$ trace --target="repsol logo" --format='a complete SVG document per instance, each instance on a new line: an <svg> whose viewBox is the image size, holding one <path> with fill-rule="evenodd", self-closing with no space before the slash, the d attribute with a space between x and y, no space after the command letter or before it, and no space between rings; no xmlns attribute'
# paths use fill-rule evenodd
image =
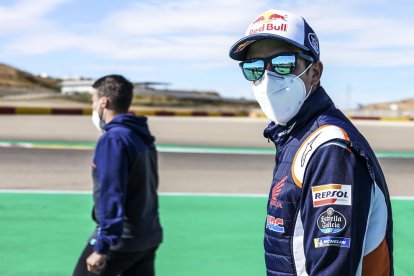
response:
<svg viewBox="0 0 414 276"><path fill-rule="evenodd" d="M312 187L312 191L313 205L314 207L318 207L328 205L347 205L351 206L352 202L352 192L351 185L337 184L329 184L325 185L317 186Z"/></svg>
<svg viewBox="0 0 414 276"><path fill-rule="evenodd" d="M316 193L315 195L315 199L321 199L333 197L344 198L348 198L348 194L347 192L337 191L326 191L328 192L324 192Z"/></svg>

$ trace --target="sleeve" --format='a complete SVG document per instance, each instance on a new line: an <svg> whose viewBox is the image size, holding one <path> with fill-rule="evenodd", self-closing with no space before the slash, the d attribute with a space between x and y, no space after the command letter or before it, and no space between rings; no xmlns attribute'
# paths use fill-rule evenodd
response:
<svg viewBox="0 0 414 276"><path fill-rule="evenodd" d="M123 226L124 209L123 207L125 199L128 177L128 162L127 155L121 143L112 137L106 137L98 142L95 154L95 162L97 170L99 184L98 201L98 223L97 240L94 246L94 251L104 254L108 252L111 245L116 244L122 234Z"/></svg>
<svg viewBox="0 0 414 276"><path fill-rule="evenodd" d="M373 184L365 160L342 144L336 142L328 143L317 149L311 158L305 173L303 191L304 199L301 204L301 217L304 229L304 250L306 261L306 269L309 275L355 275L358 269L363 252L365 235L369 214L371 198L371 191Z"/></svg>

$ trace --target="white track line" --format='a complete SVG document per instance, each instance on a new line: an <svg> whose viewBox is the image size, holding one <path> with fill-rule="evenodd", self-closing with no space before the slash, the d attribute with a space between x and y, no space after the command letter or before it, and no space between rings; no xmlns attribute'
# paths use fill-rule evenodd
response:
<svg viewBox="0 0 414 276"><path fill-rule="evenodd" d="M174 192L160 192L159 195L164 196L196 196L219 197L264 197L268 196L264 194L253 194L239 193L241 194L235 193L196 193ZM29 193L36 194L91 194L93 193L89 191L73 190L52 190L30 189L0 189L0 193L21 194Z"/></svg>
<svg viewBox="0 0 414 276"><path fill-rule="evenodd" d="M157 148L157 151L163 153L175 153L208 154L214 154L247 155L275 155L274 149L273 152L271 149L267 151L263 150L242 150L244 149L238 150L216 149L205 149L199 148L201 149L193 148L180 148L176 147L178 148Z"/></svg>
<svg viewBox="0 0 414 276"><path fill-rule="evenodd" d="M172 192L162 192L158 194L164 196L197 196L216 197L246 197L259 198L266 197L269 195L263 194L256 194L250 193L252 194L246 193L198 193Z"/></svg>
<svg viewBox="0 0 414 276"><path fill-rule="evenodd" d="M164 196L189 196L222 197L234 197L247 198L245 197L254 198L264 198L268 196L267 194L242 193L194 193L188 192L190 193L182 192L160 192L159 195ZM85 195L89 195L93 194L89 191L73 190L47 190L25 189L0 189L0 193L21 194L31 193L32 194L64 194ZM392 200L414 200L414 196L391 196Z"/></svg>
<svg viewBox="0 0 414 276"><path fill-rule="evenodd" d="M52 190L32 189L0 189L0 193L20 194L30 193L33 194L73 194L77 195L84 194L92 194L92 192L91 191L71 190Z"/></svg>
<svg viewBox="0 0 414 276"><path fill-rule="evenodd" d="M401 201L405 200L409 200L407 201L412 200L414 200L414 196L391 196L391 199L394 200L403 200Z"/></svg>

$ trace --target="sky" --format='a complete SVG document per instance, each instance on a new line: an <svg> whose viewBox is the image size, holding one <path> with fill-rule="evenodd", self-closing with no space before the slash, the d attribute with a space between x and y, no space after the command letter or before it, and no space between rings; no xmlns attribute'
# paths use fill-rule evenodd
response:
<svg viewBox="0 0 414 276"><path fill-rule="evenodd" d="M89 0L0 0L0 63L5 63L34 74L46 74L58 78L79 76L95 78L108 74L122 74L133 82L153 81L170 83L169 89L202 90L219 92L223 97L254 99L251 86L243 77L237 62L229 58L228 53L230 46L243 36L249 24L263 12L272 8L289 11L304 17L318 35L324 69L321 84L341 109L363 104L414 98L414 21L412 17L414 0L357 0L339 1L317 0L310 1L288 0L265 0L261 1L233 0Z"/></svg>

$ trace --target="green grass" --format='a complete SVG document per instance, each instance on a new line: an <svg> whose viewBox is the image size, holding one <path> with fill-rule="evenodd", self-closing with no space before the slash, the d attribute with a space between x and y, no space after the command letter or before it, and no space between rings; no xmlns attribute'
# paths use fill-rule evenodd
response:
<svg viewBox="0 0 414 276"><path fill-rule="evenodd" d="M393 210L394 232L394 259L395 275L405 275L410 276L414 275L414 264L412 260L414 251L414 237L413 233L414 229L414 222L413 218L414 210L414 201L393 200L392 203Z"/></svg>
<svg viewBox="0 0 414 276"><path fill-rule="evenodd" d="M47 195L35 194L31 195L19 194L0 194L0 219L1 223L0 232L0 275L57 275L69 275L78 255L93 227L88 217L90 208L89 196L79 195Z"/></svg>
<svg viewBox="0 0 414 276"><path fill-rule="evenodd" d="M157 254L157 275L179 276L236 275L265 275L262 241L266 198L211 197L203 196L160 196L160 213L165 232L164 241ZM0 198L0 275L54 275L70 275L79 255L85 244L87 238L94 226L90 219L91 195L33 194L17 194L1 193ZM411 264L411 247L414 243L414 239L411 234L414 224L411 218L414 211L414 201L393 201L395 229L395 275L414 275L414 270Z"/></svg>

